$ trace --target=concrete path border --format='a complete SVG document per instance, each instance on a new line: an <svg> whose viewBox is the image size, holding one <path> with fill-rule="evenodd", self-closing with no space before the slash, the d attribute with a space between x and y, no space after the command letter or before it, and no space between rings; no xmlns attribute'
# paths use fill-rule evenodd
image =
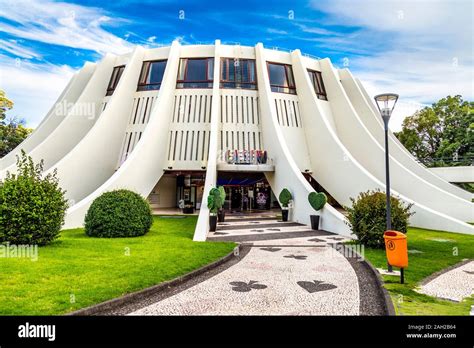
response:
<svg viewBox="0 0 474 348"><path fill-rule="evenodd" d="M372 315L381 315L396 316L395 309L390 295L388 291L384 286L384 281L379 273L372 264L355 251L351 250L351 253L359 256L357 257L348 257L347 246L343 244L333 244L332 246L339 252L344 255L354 270L358 279L360 302L359 315L363 316ZM376 304L374 300L376 297Z"/></svg>
<svg viewBox="0 0 474 348"><path fill-rule="evenodd" d="M189 273L173 279L129 294L68 313L64 315L69 316L118 315L123 315L173 295L207 279L215 275L232 266L238 262L250 251L250 247L241 245L237 245L235 249L222 258Z"/></svg>

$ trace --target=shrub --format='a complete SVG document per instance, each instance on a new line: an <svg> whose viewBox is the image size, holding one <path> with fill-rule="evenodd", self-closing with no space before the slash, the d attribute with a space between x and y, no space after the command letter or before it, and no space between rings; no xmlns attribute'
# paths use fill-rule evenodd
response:
<svg viewBox="0 0 474 348"><path fill-rule="evenodd" d="M386 229L386 194L379 190L360 193L357 199L351 198L352 206L351 208L346 207L348 223L354 233L358 238L361 243L369 247L382 248L384 244L383 234ZM408 224L409 217L414 214L410 212L412 204L405 205L398 198L391 196L391 224L392 230L394 230L406 233Z"/></svg>
<svg viewBox="0 0 474 348"><path fill-rule="evenodd" d="M221 197L222 205L224 204L226 198L226 194L225 190L223 186L219 186L218 189Z"/></svg>
<svg viewBox="0 0 474 348"><path fill-rule="evenodd" d="M21 156L17 156L17 174L8 173L4 182L0 183L0 244L7 243L18 245L32 244L45 245L50 243L59 236L61 227L63 223L68 204L64 196L64 192L59 186L56 170L43 177L43 161L37 164L22 150Z"/></svg>
<svg viewBox="0 0 474 348"><path fill-rule="evenodd" d="M318 193L314 192L310 192L308 196L308 200L310 204L315 211L318 211L322 209L327 202L327 197L325 193L321 192Z"/></svg>
<svg viewBox="0 0 474 348"><path fill-rule="evenodd" d="M292 196L289 190L285 188L280 192L279 199L279 200L282 205L282 207L288 207L289 202L292 200Z"/></svg>
<svg viewBox="0 0 474 348"><path fill-rule="evenodd" d="M126 237L134 237L146 234L149 230L153 221L151 210L148 202L139 194L126 189L121 189L104 193L93 201L87 212L85 219L85 231L88 236L109 238Z"/></svg>
<svg viewBox="0 0 474 348"><path fill-rule="evenodd" d="M209 209L211 214L217 214L218 210L222 207L224 203L222 192L220 189L216 188L212 188L209 192L208 199L208 203L207 205ZM224 194L225 196L225 191Z"/></svg>

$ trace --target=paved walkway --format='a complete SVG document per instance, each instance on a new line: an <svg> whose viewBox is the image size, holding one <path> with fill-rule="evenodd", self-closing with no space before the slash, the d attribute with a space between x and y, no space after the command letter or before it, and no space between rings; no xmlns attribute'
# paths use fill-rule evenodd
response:
<svg viewBox="0 0 474 348"><path fill-rule="evenodd" d="M251 249L240 261L219 273L194 285L135 311L129 314L136 315L356 315L360 314L361 294L358 276L348 259L329 245L346 239L327 232L310 230L307 226L295 223L278 221L276 217L267 215L227 216L225 223L220 223L216 232L210 234L209 240L232 240L244 243ZM371 301L378 296L365 293L365 298Z"/></svg>
<svg viewBox="0 0 474 348"><path fill-rule="evenodd" d="M419 292L431 296L454 301L459 302L466 298L474 295L474 260L460 265L460 266L443 273L432 279L420 287Z"/></svg>

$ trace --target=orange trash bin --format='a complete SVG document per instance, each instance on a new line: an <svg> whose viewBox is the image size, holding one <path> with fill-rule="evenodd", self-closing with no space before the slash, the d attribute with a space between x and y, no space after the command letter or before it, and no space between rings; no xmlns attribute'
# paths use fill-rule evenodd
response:
<svg viewBox="0 0 474 348"><path fill-rule="evenodd" d="M398 267L402 269L407 267L408 265L407 239L406 235L400 232L396 231L384 231L384 237L386 252L388 263L392 266Z"/></svg>

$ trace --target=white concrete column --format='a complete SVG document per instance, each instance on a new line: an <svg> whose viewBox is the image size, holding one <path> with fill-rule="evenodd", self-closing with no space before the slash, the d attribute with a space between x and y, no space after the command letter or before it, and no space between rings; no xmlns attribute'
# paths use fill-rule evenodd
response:
<svg viewBox="0 0 474 348"><path fill-rule="evenodd" d="M349 197L357 197L360 192L377 189L384 190L384 183L378 180L357 161L340 140L328 119L331 115L326 115L320 105L308 76L306 68L302 62L300 51L292 52L292 59L296 84L300 98L300 104L302 111L313 170L313 174L320 184L328 190L338 202L347 205L351 204ZM410 220L411 225L431 229L449 231L470 234L474 234L474 228L470 225L447 215L433 210L394 191L392 193L407 203L414 203L413 210L415 214ZM333 104L339 101L334 99L328 94L329 101Z"/></svg>
<svg viewBox="0 0 474 348"><path fill-rule="evenodd" d="M166 141L172 116L174 95L176 86L176 80L180 57L180 46L178 41L174 41L170 49L165 71L159 92L150 116L150 119L140 140L134 150L122 165L108 180L92 193L69 209L65 221L65 228L72 228L81 227L86 213L93 200L104 192L121 188L126 188L139 193L144 197L148 196L163 174L167 159L166 148Z"/></svg>
<svg viewBox="0 0 474 348"><path fill-rule="evenodd" d="M217 176L218 137L219 125L220 95L220 40L216 40L215 45L213 83L212 99L210 121L210 136L208 160L206 170L206 176L202 202L193 240L196 241L205 241L209 230L209 210L207 206L207 201L210 189L216 186Z"/></svg>
<svg viewBox="0 0 474 348"><path fill-rule="evenodd" d="M347 72L341 71L342 76L338 76L329 59L322 59L320 64L328 97L336 125L338 136L347 148L362 166L380 181L385 183L385 172L384 159L385 151L384 147L365 126L361 120L355 108L357 103L353 104L346 93L340 80ZM398 161L393 154L401 155L393 147L394 153L390 153L391 186L395 190L406 197L429 208L446 214L462 221L468 221L473 218L474 205L462 198L442 190L437 186L425 180ZM368 106L363 112L369 112Z"/></svg>
<svg viewBox="0 0 474 348"><path fill-rule="evenodd" d="M375 108L374 101L368 95L364 87L358 79L354 78L351 72L347 69L338 70L342 85L357 112L361 120L370 132L381 145L384 146L384 128L379 111ZM416 160L413 156L400 142L390 130L389 137L390 154L405 167L425 180L431 183L440 189L455 195L470 202L473 196L473 194L454 185L432 173L430 170Z"/></svg>
<svg viewBox="0 0 474 348"><path fill-rule="evenodd" d="M67 191L66 196L73 201L78 202L96 189L108 179L115 171L121 145L133 103L133 97L136 91L138 78L141 70L144 51L143 47L136 47L124 71L118 84L105 109L100 115L92 128L70 152L54 165L49 171L57 168L60 186ZM101 93L105 95L106 85L110 78L111 69L108 75L102 77L103 81L107 81L101 88Z"/></svg>
<svg viewBox="0 0 474 348"><path fill-rule="evenodd" d="M12 151L0 159L0 173L4 169L16 163L16 157L23 149L27 154L29 153L52 133L67 116L67 110L57 107L62 105L75 103L87 84L95 70L96 64L94 63L86 62L82 68L78 72L73 75L68 84L40 123L28 137Z"/></svg>
<svg viewBox="0 0 474 348"><path fill-rule="evenodd" d="M64 119L51 133L28 153L36 162L43 160L45 170L49 169L69 152L85 135L93 126L97 119L95 115L99 113L100 108L114 64L115 56L107 54L96 67L92 75L84 88L80 91L80 95L72 106L67 104L67 110L60 110L58 116ZM13 164L5 169L11 172L16 172L16 165ZM55 108L54 112L58 112Z"/></svg>
<svg viewBox="0 0 474 348"><path fill-rule="evenodd" d="M317 214L310 205L308 201L308 194L314 190L301 173L292 155L289 150L277 120L276 112L273 100L272 92L270 86L266 60L263 45L260 43L256 45L256 65L260 108L261 112L262 129L265 147L268 152L268 156L273 159L275 167L275 173L265 173L272 189L277 197L283 188L288 188L292 194L294 203L291 216L294 221L306 224L310 224L310 215ZM328 205L320 212L321 216L321 228L344 235L349 236L351 233L348 227L344 224L342 215ZM296 84L297 90L300 87Z"/></svg>

